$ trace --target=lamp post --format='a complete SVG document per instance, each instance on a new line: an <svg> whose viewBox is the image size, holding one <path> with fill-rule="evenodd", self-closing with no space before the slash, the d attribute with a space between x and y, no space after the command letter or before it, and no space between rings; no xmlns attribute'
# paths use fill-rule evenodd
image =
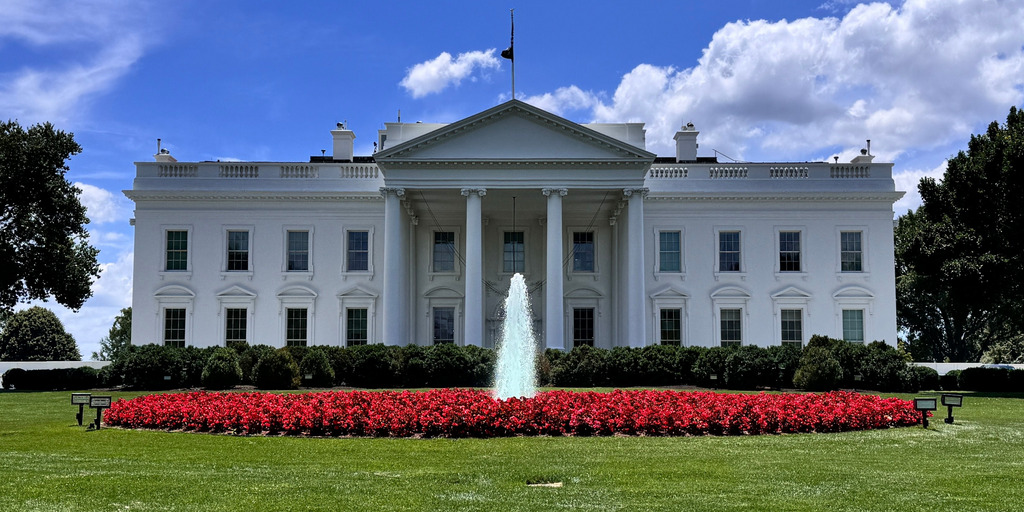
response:
<svg viewBox="0 0 1024 512"><path fill-rule="evenodd" d="M937 400L934 398L919 398L914 398L914 408L921 412L923 427L928 428L928 411L932 411L937 410Z"/></svg>
<svg viewBox="0 0 1024 512"><path fill-rule="evenodd" d="M963 400L963 394L943 394L941 397L941 404L948 407L948 417L944 419L944 422L948 424L953 424L954 420L953 412L953 407L961 407Z"/></svg>

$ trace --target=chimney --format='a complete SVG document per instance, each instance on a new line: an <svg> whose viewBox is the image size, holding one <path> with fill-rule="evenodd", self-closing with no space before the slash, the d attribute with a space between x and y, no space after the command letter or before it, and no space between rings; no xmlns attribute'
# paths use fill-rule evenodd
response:
<svg viewBox="0 0 1024 512"><path fill-rule="evenodd" d="M860 150L860 154L852 159L851 163L855 164L859 164L872 163L874 156L870 152L870 138L867 141L867 147Z"/></svg>
<svg viewBox="0 0 1024 512"><path fill-rule="evenodd" d="M163 163L171 163L178 161L171 155L167 149L162 148L161 139L157 138L158 146L158 150L154 157L155 161Z"/></svg>
<svg viewBox="0 0 1024 512"><path fill-rule="evenodd" d="M680 131L675 134L674 139L676 142L676 158L677 162L685 162L683 161L693 162L697 160L697 147L698 149L697 138L699 132L695 130L693 123L688 123L682 127Z"/></svg>
<svg viewBox="0 0 1024 512"><path fill-rule="evenodd" d="M333 142L333 151L332 155L334 160L339 161L352 161L354 150L354 140L356 136L353 131L347 129L347 126L343 123L337 123L337 128L331 131Z"/></svg>

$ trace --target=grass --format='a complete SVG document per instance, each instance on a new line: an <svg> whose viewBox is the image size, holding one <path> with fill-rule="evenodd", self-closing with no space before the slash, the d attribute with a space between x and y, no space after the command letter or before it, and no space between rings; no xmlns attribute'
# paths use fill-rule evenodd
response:
<svg viewBox="0 0 1024 512"><path fill-rule="evenodd" d="M233 436L105 429L90 432L76 424L68 392L40 393L0 392L0 510L562 510L1024 510L1024 487L1018 484L1024 469L1024 395L990 396L968 395L952 426L942 423L946 411L938 411L928 430L920 427L865 432L739 437L659 438L520 438L498 439L333 439ZM527 483L563 483L562 487L527 487ZM138 394L114 392L115 398Z"/></svg>

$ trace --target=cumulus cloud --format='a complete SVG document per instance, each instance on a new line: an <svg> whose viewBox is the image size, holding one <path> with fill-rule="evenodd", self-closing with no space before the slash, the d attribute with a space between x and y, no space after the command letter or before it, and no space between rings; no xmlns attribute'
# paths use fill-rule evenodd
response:
<svg viewBox="0 0 1024 512"><path fill-rule="evenodd" d="M48 121L63 124L81 114L83 100L110 89L142 55L149 39L156 33L146 21L149 16L147 6L143 4L126 6L113 0L96 0L71 4L55 1L11 0L0 3L0 47L11 40L22 43L34 51L56 46L72 49L65 61L42 58L32 66L0 73L0 111L29 123Z"/></svg>
<svg viewBox="0 0 1024 512"><path fill-rule="evenodd" d="M1003 119L1010 105L1024 102L1024 9L1014 2L959 0L909 0L897 8L885 3L855 5L840 17L807 18L790 21L741 21L728 24L716 32L695 66L686 68L640 64L623 76L610 100L569 86L528 99L537 105L558 112L588 104L592 122L646 121L648 149L664 155L674 152L673 134L685 123L692 120L701 132L701 149L717 149L740 159L806 159L810 155L854 155L869 138L878 159L892 161L911 150L932 150L967 140L977 120Z"/></svg>
<svg viewBox="0 0 1024 512"><path fill-rule="evenodd" d="M108 190L84 183L77 182L73 185L81 191L79 198L80 202L87 208L87 213L91 225L104 224L114 222L127 222L130 216L131 209L130 202L120 194L115 194Z"/></svg>
<svg viewBox="0 0 1024 512"><path fill-rule="evenodd" d="M947 167L948 159L936 167L932 169L923 169L907 170L894 174L893 178L896 186L896 190L905 191L906 193L903 198L896 202L893 207L894 212L897 216L905 214L908 210L915 209L923 203L917 186L922 178L929 177L941 182Z"/></svg>
<svg viewBox="0 0 1024 512"><path fill-rule="evenodd" d="M443 52L437 57L431 60L419 63L410 68L400 84L416 98L440 92L451 85L459 85L463 79L469 78L475 80L474 71L500 67L500 60L494 56L495 48L484 51L473 51L459 54L454 60L449 52Z"/></svg>

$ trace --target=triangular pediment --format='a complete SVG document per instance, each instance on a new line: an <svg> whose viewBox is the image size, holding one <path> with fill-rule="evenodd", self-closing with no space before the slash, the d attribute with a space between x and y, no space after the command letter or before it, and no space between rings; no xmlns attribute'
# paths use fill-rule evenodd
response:
<svg viewBox="0 0 1024 512"><path fill-rule="evenodd" d="M806 300L811 298L810 294L794 286L789 286L771 295L772 299L801 299Z"/></svg>
<svg viewBox="0 0 1024 512"><path fill-rule="evenodd" d="M376 298L377 294L370 290L361 286L356 286L338 294L338 298Z"/></svg>
<svg viewBox="0 0 1024 512"><path fill-rule="evenodd" d="M645 150L560 117L518 100L512 100L498 106L382 151L375 155L375 161L383 168L416 162L477 162L544 161L651 163L656 155Z"/></svg>

